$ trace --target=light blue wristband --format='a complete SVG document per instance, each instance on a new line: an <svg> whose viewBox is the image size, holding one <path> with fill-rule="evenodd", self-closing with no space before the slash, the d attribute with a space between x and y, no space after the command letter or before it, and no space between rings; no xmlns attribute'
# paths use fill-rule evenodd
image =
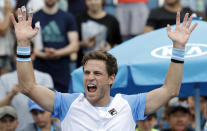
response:
<svg viewBox="0 0 207 131"><path fill-rule="evenodd" d="M184 62L185 50L175 48L174 47L172 51L172 55L171 59L179 61Z"/></svg>
<svg viewBox="0 0 207 131"><path fill-rule="evenodd" d="M31 61L31 56L30 58L31 52L30 46L18 46L17 49L17 55L16 60L20 62L27 62Z"/></svg>

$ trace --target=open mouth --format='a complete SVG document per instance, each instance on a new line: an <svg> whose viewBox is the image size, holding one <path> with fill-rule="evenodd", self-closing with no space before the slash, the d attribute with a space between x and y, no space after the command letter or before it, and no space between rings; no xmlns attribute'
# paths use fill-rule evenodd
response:
<svg viewBox="0 0 207 131"><path fill-rule="evenodd" d="M95 92L97 89L96 85L92 84L88 84L90 85L87 85L88 92Z"/></svg>

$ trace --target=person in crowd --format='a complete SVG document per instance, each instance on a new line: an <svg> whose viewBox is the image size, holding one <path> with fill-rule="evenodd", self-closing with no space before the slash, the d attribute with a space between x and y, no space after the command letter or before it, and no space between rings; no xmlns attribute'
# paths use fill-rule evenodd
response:
<svg viewBox="0 0 207 131"><path fill-rule="evenodd" d="M193 130L189 128L189 126L191 122L191 116L189 108L187 104L186 103L182 103L176 102L169 105L169 106L167 110L167 119L168 123L170 126L170 128L169 129L165 129L162 131L180 131L178 130L187 131L193 131Z"/></svg>
<svg viewBox="0 0 207 131"><path fill-rule="evenodd" d="M159 131L159 130L154 128L154 127L157 123L157 118L156 113L154 113L150 114L145 120L140 120L137 125L137 129L136 127L135 131Z"/></svg>
<svg viewBox="0 0 207 131"><path fill-rule="evenodd" d="M16 129L18 125L17 114L14 108L10 106L2 106L4 107L0 107L0 130L3 131L16 131Z"/></svg>
<svg viewBox="0 0 207 131"><path fill-rule="evenodd" d="M144 28L144 33L150 32L150 31L164 27L168 26L166 25L168 24L172 25L176 24L174 20L176 17L176 12L180 11L181 20L182 19L183 19L186 13L193 14L193 11L189 8L183 8L180 3L180 0L165 0L164 6L163 7L159 7L151 10L146 24Z"/></svg>
<svg viewBox="0 0 207 131"><path fill-rule="evenodd" d="M192 119L191 124L192 129L195 129L197 125L196 126L195 116L196 112L195 114L195 100L194 96L189 96L187 99L187 101L191 115ZM205 96L200 96L200 117L201 115L200 120L200 122L201 126L200 124L201 129L203 129L205 124L204 109L205 111L205 98L206 100Z"/></svg>
<svg viewBox="0 0 207 131"><path fill-rule="evenodd" d="M82 65L81 64L81 60L83 56L84 55L90 51L99 49L108 50L121 43L122 41L120 33L119 23L115 17L106 13L103 8L104 6L105 0L85 0L85 1L87 8L87 12L78 15L77 17L77 21L79 29L80 47L81 47L79 52L78 59L78 66Z"/></svg>
<svg viewBox="0 0 207 131"><path fill-rule="evenodd" d="M13 54L13 48L15 40L15 38L11 30L10 21L10 14L11 14L13 10L11 5L10 0L2 0L1 4L2 3L4 3L4 7L0 7L0 75L10 72L12 70L12 66L11 63L12 59L11 57Z"/></svg>
<svg viewBox="0 0 207 131"><path fill-rule="evenodd" d="M56 5L57 0L45 0L45 6L40 10L34 14L33 25L38 21L40 22L41 31L42 45L36 48L35 52L37 56L37 58L34 63L34 67L39 70L45 72L49 73L52 77L54 82L54 86L57 91L64 92L68 92L69 82L70 78L69 69L69 55L72 53L77 52L79 47L78 38L77 28L76 24L75 19L70 13L67 13L59 9ZM39 43L35 43L36 46Z"/></svg>
<svg viewBox="0 0 207 131"><path fill-rule="evenodd" d="M203 131L207 131L207 97L205 97L204 102L204 113L205 123L203 129Z"/></svg>
<svg viewBox="0 0 207 131"><path fill-rule="evenodd" d="M51 113L47 111L46 111L33 101L30 99L28 100L29 110L30 112L34 121L34 123L30 123L25 126L22 131L61 131L60 123L52 120L51 115Z"/></svg>
<svg viewBox="0 0 207 131"><path fill-rule="evenodd" d="M16 70L9 73L5 74L0 77L0 106L11 105L15 108L18 116L19 125L17 129L17 131L21 131L21 130L25 123L26 124L32 122L33 122L33 120L29 112L27 101L28 97L20 93L19 94L20 90L18 87L18 83L17 72ZM35 78L37 83L44 86L48 88L54 88L53 83L53 81L50 75L46 73L41 72L37 70L34 70ZM31 58L33 62L35 60L35 56L33 47L33 43L31 43L31 48L32 52L31 53ZM16 53L16 45L17 47L16 43L14 49ZM14 57L14 61L16 58L16 54Z"/></svg>
<svg viewBox="0 0 207 131"><path fill-rule="evenodd" d="M123 40L126 40L135 36L142 34L149 14L149 9L147 5L148 0L117 0L118 2L116 10L116 16L119 22L120 22L121 32L121 33Z"/></svg>
<svg viewBox="0 0 207 131"><path fill-rule="evenodd" d="M18 22L15 20L13 15L10 16L15 29L15 33L18 41L18 46L17 51L18 57L23 59L16 59L18 75L19 85L23 93L31 98L42 107L46 110L53 113L54 116L60 119L61 123L61 127L63 131L92 130L120 130L124 131L129 130L135 130L135 126L138 120L144 120L146 116L154 112L172 98L178 95L180 90L184 65L184 61L185 47L191 33L197 25L195 22L191 27L192 16L188 19L188 13L185 15L183 24L180 24L180 12L177 13L176 22L176 28L172 31L169 24L167 30L168 36L173 42L173 50L170 65L164 83L161 87L146 93L131 95L118 94L113 97L110 96L110 89L115 80L118 69L116 58L106 51L94 51L90 52L84 56L82 61L83 67L83 81L85 93L66 93L54 92L36 83L34 78L32 62L28 59L28 55L23 54L30 50L30 46L29 39L32 39L38 32L39 28L38 24L35 28L31 28L32 16L31 11L27 20L26 17L26 13L23 7L18 9Z"/></svg>

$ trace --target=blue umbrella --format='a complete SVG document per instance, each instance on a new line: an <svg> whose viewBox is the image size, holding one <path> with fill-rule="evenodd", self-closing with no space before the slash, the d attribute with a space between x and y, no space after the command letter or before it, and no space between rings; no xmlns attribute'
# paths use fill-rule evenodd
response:
<svg viewBox="0 0 207 131"><path fill-rule="evenodd" d="M153 89L160 87L164 82L165 77L170 61L172 50L172 41L168 38L166 28L161 28L163 29L156 30L146 34L141 35L129 40L114 48L108 51L117 58L118 66L118 73L115 81L111 89L111 96L115 95L116 93L133 94L147 92ZM191 35L187 45L186 50L183 79L181 90L179 94L180 97L184 97L191 96L195 95L196 105L196 125L200 125L200 121L199 96L207 96L207 57L207 40L206 36L207 32L207 22L201 21L197 21L198 25ZM71 73L70 92L84 92L83 83L83 75L82 66ZM200 131L200 126L196 126L196 131ZM172 29L176 27L173 25Z"/></svg>
<svg viewBox="0 0 207 131"><path fill-rule="evenodd" d="M112 54L117 58L118 66L118 70L119 70L114 83L111 90L111 94L112 96L117 93L132 94L150 91L151 90L160 87L164 82L165 77L170 61L172 49L172 41L168 38L166 28L161 28L163 29L156 30L146 34L141 35L129 40L114 48L109 51ZM184 70L182 86L179 96L184 97L194 95L194 86L199 84L201 92L201 95L207 95L207 88L205 88L207 80L207 44L207 40L205 36L207 33L207 22L202 21L198 21L198 25L191 35L187 45L186 50ZM71 74L70 92L84 92L83 85L83 76L82 67L77 69L73 72ZM176 28L173 25L172 28Z"/></svg>

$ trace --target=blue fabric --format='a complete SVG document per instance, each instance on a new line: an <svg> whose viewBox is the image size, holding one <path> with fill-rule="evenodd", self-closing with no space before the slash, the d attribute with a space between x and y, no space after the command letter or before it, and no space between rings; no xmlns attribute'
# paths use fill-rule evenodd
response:
<svg viewBox="0 0 207 131"><path fill-rule="evenodd" d="M168 38L166 28L163 28L138 36L123 43L110 50L109 52L116 57L118 64L118 72L114 83L111 89L111 94L113 95L117 93L130 94L135 94L149 91L153 89L158 88L163 84L170 63L172 48L172 41ZM194 95L194 89L195 85L199 86L201 95L207 95L207 90L206 86L207 78L206 76L207 72L206 68L207 66L207 43L206 39L207 29L207 22L202 21L193 21L192 24L198 22L198 25L191 35L188 42L185 53L185 57L184 72L183 76L182 87L179 96L184 97L191 95ZM71 73L71 92L84 92L83 83L83 76L82 67L81 67ZM172 30L176 27L175 26L171 26Z"/></svg>
<svg viewBox="0 0 207 131"><path fill-rule="evenodd" d="M70 93L64 93L56 92L56 94L54 104L54 111L52 115L53 116L59 118L61 122L64 118L65 118L65 116L67 113L70 107L73 102L80 94L81 93L68 94Z"/></svg>
<svg viewBox="0 0 207 131"><path fill-rule="evenodd" d="M176 49L178 48L173 48L172 51L172 59L174 59L180 61L184 61L185 51L186 50Z"/></svg>
<svg viewBox="0 0 207 131"><path fill-rule="evenodd" d="M76 15L80 13L87 11L86 10L85 0L68 0L68 5L69 9L68 7L68 12L70 12L74 15Z"/></svg>
<svg viewBox="0 0 207 131"><path fill-rule="evenodd" d="M28 99L29 111L31 111L35 109L38 110L43 111L45 110L33 101L34 100Z"/></svg>
<svg viewBox="0 0 207 131"><path fill-rule="evenodd" d="M31 58L20 58L16 57L16 60L20 62L27 62L31 61Z"/></svg>
<svg viewBox="0 0 207 131"><path fill-rule="evenodd" d="M122 93L122 97L126 100L127 100L129 105L130 105L132 113L135 123L139 122L137 121L139 120L143 120L147 117L145 116L144 115L146 103L146 93L140 93L142 94L132 95L123 95Z"/></svg>
<svg viewBox="0 0 207 131"><path fill-rule="evenodd" d="M30 46L17 46L17 52L20 51L29 52L30 50Z"/></svg>

